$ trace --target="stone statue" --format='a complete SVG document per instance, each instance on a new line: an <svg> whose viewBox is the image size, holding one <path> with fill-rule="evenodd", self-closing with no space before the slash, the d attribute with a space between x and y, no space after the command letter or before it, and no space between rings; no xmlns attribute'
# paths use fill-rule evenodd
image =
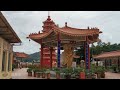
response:
<svg viewBox="0 0 120 90"><path fill-rule="evenodd" d="M61 63L65 66L66 64L68 68L72 67L72 63L74 54L73 50L74 50L71 44L66 44L62 47L64 48L63 57L63 63Z"/></svg>

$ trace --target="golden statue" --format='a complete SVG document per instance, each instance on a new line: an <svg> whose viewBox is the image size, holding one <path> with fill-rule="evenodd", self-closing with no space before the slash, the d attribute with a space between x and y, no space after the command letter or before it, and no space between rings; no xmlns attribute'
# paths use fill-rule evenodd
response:
<svg viewBox="0 0 120 90"><path fill-rule="evenodd" d="M74 50L71 44L66 44L62 47L64 48L63 57L63 63L64 67L66 64L68 68L72 67L72 63L74 54L73 50Z"/></svg>

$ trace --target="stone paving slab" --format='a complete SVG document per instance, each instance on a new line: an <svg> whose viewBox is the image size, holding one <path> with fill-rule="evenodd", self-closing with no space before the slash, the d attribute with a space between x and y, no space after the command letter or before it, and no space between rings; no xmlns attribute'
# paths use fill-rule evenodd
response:
<svg viewBox="0 0 120 90"><path fill-rule="evenodd" d="M12 79L42 79L44 78L39 78L35 77L31 76L33 77L28 76L27 69L28 68L23 68L21 69L15 69L12 73ZM116 73L106 72L105 75L106 76L105 79L120 79L120 73ZM50 72L52 77L50 78L52 79L56 79L55 76L55 72L52 71ZM45 79L46 79L46 78L45 77Z"/></svg>
<svg viewBox="0 0 120 90"><path fill-rule="evenodd" d="M120 73L116 73L106 72L105 75L106 75L105 79L120 79Z"/></svg>
<svg viewBox="0 0 120 90"><path fill-rule="evenodd" d="M21 69L15 69L12 73L12 79L42 79L44 78L39 78L35 77L31 76L33 77L28 76L27 69L28 68L23 68ZM51 79L55 79L55 77L51 77ZM54 75L54 72L50 72L53 73ZM45 77L44 79L46 79Z"/></svg>

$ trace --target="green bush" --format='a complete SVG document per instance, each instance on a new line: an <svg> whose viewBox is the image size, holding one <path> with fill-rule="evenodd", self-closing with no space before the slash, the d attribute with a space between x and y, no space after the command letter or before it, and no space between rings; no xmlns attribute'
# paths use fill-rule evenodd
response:
<svg viewBox="0 0 120 90"><path fill-rule="evenodd" d="M71 68L64 68L63 67L62 72L66 74L64 75L71 75L73 73L73 69Z"/></svg>
<svg viewBox="0 0 120 90"><path fill-rule="evenodd" d="M56 67L57 68L53 68L53 72L54 71L58 74L62 73L61 72L61 70L60 69Z"/></svg>
<svg viewBox="0 0 120 90"><path fill-rule="evenodd" d="M47 72L46 71L46 68L42 68L41 71L43 73Z"/></svg>
<svg viewBox="0 0 120 90"><path fill-rule="evenodd" d="M32 72L32 70L33 69L29 68L27 70L28 74L30 72Z"/></svg>
<svg viewBox="0 0 120 90"><path fill-rule="evenodd" d="M33 72L39 72L40 71L39 68L35 68L34 67Z"/></svg>
<svg viewBox="0 0 120 90"><path fill-rule="evenodd" d="M46 73L50 73L50 69L46 69Z"/></svg>
<svg viewBox="0 0 120 90"><path fill-rule="evenodd" d="M96 71L96 72L100 73L98 72L102 73L100 72L105 72L106 71L105 67L101 66L97 66Z"/></svg>

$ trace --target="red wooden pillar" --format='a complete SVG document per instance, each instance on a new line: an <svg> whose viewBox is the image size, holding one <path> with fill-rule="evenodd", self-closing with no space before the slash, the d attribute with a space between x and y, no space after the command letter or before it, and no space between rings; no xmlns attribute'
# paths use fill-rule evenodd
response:
<svg viewBox="0 0 120 90"><path fill-rule="evenodd" d="M40 44L41 42L41 46L40 57L40 67L43 68L43 48L42 39L41 41Z"/></svg>
<svg viewBox="0 0 120 90"><path fill-rule="evenodd" d="M52 61L53 63L52 59L52 55L53 47L50 47L50 67L52 70Z"/></svg>

